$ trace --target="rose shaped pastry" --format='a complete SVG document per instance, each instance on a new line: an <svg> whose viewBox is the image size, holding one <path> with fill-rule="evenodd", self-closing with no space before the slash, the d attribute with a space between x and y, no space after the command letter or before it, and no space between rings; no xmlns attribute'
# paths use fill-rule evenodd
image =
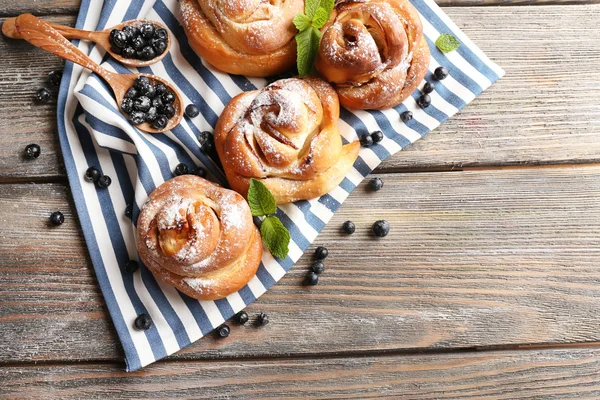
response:
<svg viewBox="0 0 600 400"><path fill-rule="evenodd" d="M215 130L215 146L231 187L245 196L248 190L250 179L254 178L262 181L276 198L278 204L314 198L329 192L341 182L357 158L360 145L357 141L344 146L337 125L339 114L338 96L330 85L318 78L292 78L277 81L262 89L239 94L228 103L217 123Z"/></svg>
<svg viewBox="0 0 600 400"><path fill-rule="evenodd" d="M181 21L191 46L197 53L217 68L228 73L260 77L281 73L294 65L296 60L296 43L294 37L297 31L292 21L297 14L303 12L304 0L179 0L182 16Z"/></svg>
<svg viewBox="0 0 600 400"><path fill-rule="evenodd" d="M424 77L428 69L430 56L429 49L423 34L421 22L417 10L406 0L343 0L337 3L328 21L322 29L322 37L315 62L316 69L336 88L342 105L356 109L381 109L396 106L406 99L417 87Z"/></svg>
<svg viewBox="0 0 600 400"><path fill-rule="evenodd" d="M152 192L148 200L141 210L137 224L137 247L141 261L152 271L156 278L174 286L187 295L200 300L213 300L223 298L241 289L255 274L260 263L262 254L262 242L260 233L254 224L249 207L243 197L233 191L221 187L197 176L183 175L165 182Z"/></svg>

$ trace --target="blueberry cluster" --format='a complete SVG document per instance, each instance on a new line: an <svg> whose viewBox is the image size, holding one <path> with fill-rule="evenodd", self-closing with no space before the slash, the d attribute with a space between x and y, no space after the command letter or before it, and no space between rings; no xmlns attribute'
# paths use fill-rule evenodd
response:
<svg viewBox="0 0 600 400"><path fill-rule="evenodd" d="M150 60L164 53L168 46L168 34L166 30L151 23L144 23L138 26L132 25L125 26L122 30L116 29L111 30L109 37L109 41L113 52L127 58L142 60Z"/></svg>
<svg viewBox="0 0 600 400"><path fill-rule="evenodd" d="M373 145L374 144L381 142L384 138L384 134L380 131L375 131L370 134L366 134L361 136L360 138L360 142L363 147L369 147Z"/></svg>
<svg viewBox="0 0 600 400"><path fill-rule="evenodd" d="M225 323L216 328L216 333L219 338L225 338L229 336L231 332L231 327ZM249 321L249 317L246 311L240 311L234 316L234 321L241 325L245 325ZM256 319L256 325L263 326L267 325L269 322L269 316L265 313L260 313Z"/></svg>
<svg viewBox="0 0 600 400"><path fill-rule="evenodd" d="M162 129L166 127L169 119L175 115L175 109L173 105L175 98L175 94L167 88L164 84L160 83L153 84L147 76L141 76L136 79L134 86L128 90L121 104L121 110L126 114L133 125L139 125L145 122L149 122L154 129Z"/></svg>

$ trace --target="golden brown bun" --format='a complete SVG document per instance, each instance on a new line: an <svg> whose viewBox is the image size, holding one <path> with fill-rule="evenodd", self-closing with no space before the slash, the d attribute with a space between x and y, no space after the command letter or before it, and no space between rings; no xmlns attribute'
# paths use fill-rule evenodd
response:
<svg viewBox="0 0 600 400"><path fill-rule="evenodd" d="M352 166L358 155L360 145L357 141L344 146L337 125L339 117L339 104L337 94L329 84L318 78L310 77L302 79L296 78L279 80L262 89L239 94L228 103L217 123L215 130L215 146L231 187L246 197L251 177L260 180L273 192L278 204L315 198L329 192L341 182Z"/></svg>
<svg viewBox="0 0 600 400"><path fill-rule="evenodd" d="M269 76L281 73L293 66L296 61L296 45L294 37L297 31L292 21L297 14L303 12L304 0L274 0L270 1L254 0L180 0L181 21L191 46L198 54L217 68L228 73L259 77Z"/></svg>
<svg viewBox="0 0 600 400"><path fill-rule="evenodd" d="M165 182L151 193L148 200L141 210L137 225L137 246L140 259L152 272L156 278L174 286L186 295L201 300L214 300L226 297L242 288L255 274L262 258L262 241L260 233L254 224L249 207L243 197L233 191L226 189L197 176L183 175Z"/></svg>
<svg viewBox="0 0 600 400"><path fill-rule="evenodd" d="M322 37L314 66L324 78L333 84L337 91L341 102L346 107L356 109L381 109L396 106L406 99L417 87L424 77L429 67L430 55L428 46L423 34L421 21L417 11L407 0L343 0L337 3L328 21L322 29Z"/></svg>

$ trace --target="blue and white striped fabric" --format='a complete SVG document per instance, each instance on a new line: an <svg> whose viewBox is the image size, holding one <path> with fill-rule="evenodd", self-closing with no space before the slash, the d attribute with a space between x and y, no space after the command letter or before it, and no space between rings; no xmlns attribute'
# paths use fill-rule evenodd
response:
<svg viewBox="0 0 600 400"><path fill-rule="evenodd" d="M171 354L199 339L256 299L278 281L296 262L354 188L383 160L420 138L461 109L503 75L503 71L486 57L431 0L412 0L422 17L425 32L432 54L429 74L441 64L449 69L451 75L442 82L436 82L431 106L422 111L416 104L419 92L397 107L381 111L359 112L342 110L339 125L345 139L350 142L364 133L380 130L386 135L384 141L370 148L362 148L354 167L338 188L318 199L297 202L278 208L278 215L291 232L292 238L289 255L285 260L276 260L265 251L258 273L245 288L220 301L197 301L160 282L143 266L132 275L122 269L128 259L138 260L134 237L136 218L149 193L172 176L172 172L178 163L204 166L209 172L209 179L225 184L224 176L215 163L199 150L197 134L204 130L212 131L223 108L231 98L240 92L261 87L267 83L265 79L248 78L221 73L198 57L189 46L183 30L178 22L179 14L177 0L83 0L77 23L78 28L93 30L104 29L125 20L144 18L161 21L169 28L175 40L168 55L160 63L138 70L163 77L177 85L185 104L194 103L200 107L201 116L185 121L173 131L157 135L144 134L132 127L119 112L110 90L101 79L76 65L67 62L61 86L58 109L59 134L69 180L80 220L99 283L124 349L128 371L133 371ZM75 42L78 47L112 71L129 72L99 49L88 42ZM100 189L82 179L89 166L95 166L114 180L109 189ZM446 55L439 52L433 44L440 33L452 33L463 43L458 50ZM147 331L135 330L133 323L137 315L145 312L151 315L155 325ZM405 125L398 117L405 109L414 112L414 119ZM129 203L134 204L132 220L126 217L124 211Z"/></svg>

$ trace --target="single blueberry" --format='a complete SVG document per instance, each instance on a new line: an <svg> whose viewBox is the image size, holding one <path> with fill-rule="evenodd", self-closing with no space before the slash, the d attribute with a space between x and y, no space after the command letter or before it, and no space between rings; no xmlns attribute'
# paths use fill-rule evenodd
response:
<svg viewBox="0 0 600 400"><path fill-rule="evenodd" d="M25 151L25 156L30 159L35 159L39 157L41 153L41 147L37 144L30 144L26 146Z"/></svg>
<svg viewBox="0 0 600 400"><path fill-rule="evenodd" d="M60 211L56 211L52 213L50 217L50 220L53 225L62 225L64 222L64 216Z"/></svg>

